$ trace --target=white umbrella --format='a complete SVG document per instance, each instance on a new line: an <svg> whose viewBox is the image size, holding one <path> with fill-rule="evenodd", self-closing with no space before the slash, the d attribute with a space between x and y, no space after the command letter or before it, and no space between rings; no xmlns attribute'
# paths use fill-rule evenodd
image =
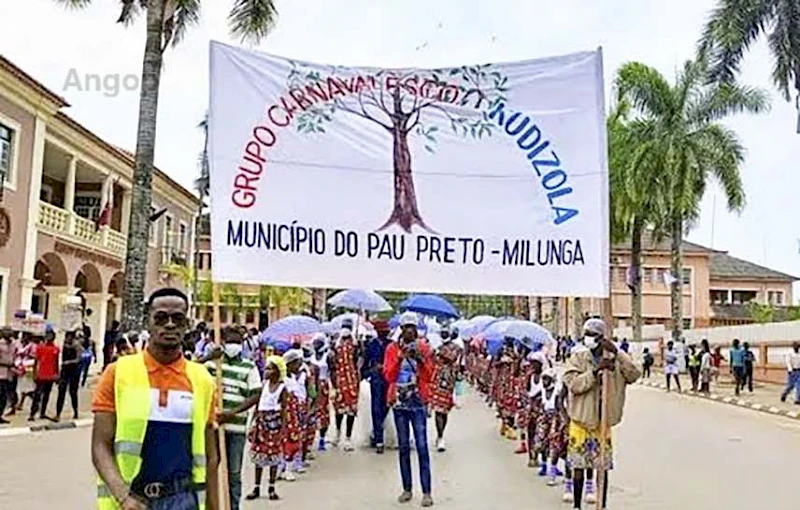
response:
<svg viewBox="0 0 800 510"><path fill-rule="evenodd" d="M375 291L362 289L350 289L339 292L328 299L327 303L331 306L361 311L378 312L390 311L392 308L386 300Z"/></svg>

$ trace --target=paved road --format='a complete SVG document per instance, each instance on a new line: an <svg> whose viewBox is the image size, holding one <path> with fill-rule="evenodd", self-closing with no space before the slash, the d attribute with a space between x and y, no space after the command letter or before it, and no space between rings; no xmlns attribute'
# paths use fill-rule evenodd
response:
<svg viewBox="0 0 800 510"><path fill-rule="evenodd" d="M637 387L631 389L625 422L615 432L618 468L612 475L612 496L610 508L628 510L666 510L716 508L739 510L766 508L773 510L797 510L799 503L796 488L796 463L800 456L800 425L790 420L676 395L668 395L653 389ZM434 454L434 490L437 508L466 510L557 509L569 508L561 503L559 490L547 488L512 452L514 445L498 437L491 413L474 396L453 416L449 440L451 450L445 454ZM87 509L92 507L93 476L88 453L89 429L79 429L0 439L0 507L18 510L38 510L42 508ZM263 500L243 506L247 509L271 507L297 510L370 508L378 510L400 508L394 501L398 483L394 454L379 457L365 451L346 456L337 452L322 458L300 482L278 486L285 501L273 505ZM251 488L252 471L247 468L245 491Z"/></svg>

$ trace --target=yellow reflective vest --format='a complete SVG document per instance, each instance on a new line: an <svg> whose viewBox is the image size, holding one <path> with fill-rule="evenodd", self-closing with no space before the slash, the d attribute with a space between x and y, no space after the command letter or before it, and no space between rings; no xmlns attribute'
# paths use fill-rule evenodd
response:
<svg viewBox="0 0 800 510"><path fill-rule="evenodd" d="M130 485L138 474L142 465L141 453L151 410L151 388L143 354L138 354L120 357L116 363L115 376L115 394L116 426L114 449L117 467L124 481ZM206 487L206 455L205 434L213 400L215 387L214 382L207 369L198 363L186 361L186 372L191 384L193 397L192 424L192 478L197 487ZM97 505L98 510L118 510L120 506L102 479L98 478L98 488ZM205 510L205 489L197 491L200 510Z"/></svg>

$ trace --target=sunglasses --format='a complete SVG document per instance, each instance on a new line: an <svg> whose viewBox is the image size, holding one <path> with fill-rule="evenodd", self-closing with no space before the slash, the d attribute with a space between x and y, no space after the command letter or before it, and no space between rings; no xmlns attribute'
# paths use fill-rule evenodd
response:
<svg viewBox="0 0 800 510"><path fill-rule="evenodd" d="M187 321L187 315L181 312L176 312L170 313L161 311L153 314L153 321L156 326L163 326L167 325L170 321L177 326L181 326L185 325Z"/></svg>

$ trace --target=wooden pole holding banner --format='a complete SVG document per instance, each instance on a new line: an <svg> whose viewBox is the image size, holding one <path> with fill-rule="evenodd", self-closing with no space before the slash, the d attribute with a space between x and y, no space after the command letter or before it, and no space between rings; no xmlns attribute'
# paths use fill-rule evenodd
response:
<svg viewBox="0 0 800 510"><path fill-rule="evenodd" d="M219 458L218 478L219 504L219 510L230 510L228 479L228 472L225 433L223 426L220 426L217 430ZM218 283L213 283L212 291L213 329L217 348L222 349L221 325L220 312L220 289ZM216 407L219 412L223 412L222 366L222 357L220 356L215 360L216 366Z"/></svg>
<svg viewBox="0 0 800 510"><path fill-rule="evenodd" d="M609 371L603 370L601 378L601 400L599 442L600 465L596 471L597 480L596 485L597 489L596 510L603 510L604 507L603 496L606 490L605 485L607 472L606 465L606 459L609 454L607 445L611 432L609 424L610 393L611 385L611 375ZM613 316L611 286L613 282L609 280L609 297L603 301L603 319L606 324L607 330L606 336L609 341L613 336ZM614 355L604 351L603 358Z"/></svg>

